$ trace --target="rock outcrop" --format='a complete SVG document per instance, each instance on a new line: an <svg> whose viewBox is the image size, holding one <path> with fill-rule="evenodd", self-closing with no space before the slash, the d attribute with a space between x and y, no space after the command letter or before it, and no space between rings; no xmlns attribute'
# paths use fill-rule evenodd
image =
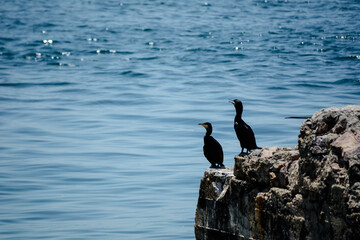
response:
<svg viewBox="0 0 360 240"><path fill-rule="evenodd" d="M316 113L301 125L297 147L272 147L253 152L247 156L236 156L234 168L206 170L201 182L195 221L195 235L198 240L274 239L357 239L360 234L360 106L347 106L340 108L328 108Z"/></svg>

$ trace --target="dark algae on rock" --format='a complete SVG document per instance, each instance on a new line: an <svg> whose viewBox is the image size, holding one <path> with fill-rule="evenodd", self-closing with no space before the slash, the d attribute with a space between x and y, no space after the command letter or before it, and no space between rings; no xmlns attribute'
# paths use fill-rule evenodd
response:
<svg viewBox="0 0 360 240"><path fill-rule="evenodd" d="M275 239L358 239L360 233L360 106L349 105L341 108L332 108L322 109L304 122L301 127L297 146L293 148L289 147L267 147L246 156L236 156L234 168L206 170L201 182L195 222L195 237L199 240Z"/></svg>

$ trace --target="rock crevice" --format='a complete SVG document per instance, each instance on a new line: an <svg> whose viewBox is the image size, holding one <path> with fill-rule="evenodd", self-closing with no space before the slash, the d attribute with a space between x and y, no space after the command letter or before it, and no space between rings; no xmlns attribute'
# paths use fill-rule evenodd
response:
<svg viewBox="0 0 360 240"><path fill-rule="evenodd" d="M301 127L297 146L293 148L289 147L271 147L256 151L247 156L236 156L234 168L216 169L207 169L201 182L195 221L195 235L197 240L265 239L356 239L360 234L360 106L345 106L341 108L330 108L321 110L305 121Z"/></svg>

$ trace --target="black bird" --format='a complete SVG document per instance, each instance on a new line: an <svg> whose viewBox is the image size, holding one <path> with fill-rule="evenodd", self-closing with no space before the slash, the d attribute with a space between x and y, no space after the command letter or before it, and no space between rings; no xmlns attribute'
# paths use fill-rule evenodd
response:
<svg viewBox="0 0 360 240"><path fill-rule="evenodd" d="M201 125L206 129L206 133L204 137L204 143L203 150L204 154L207 159L211 164L210 168L213 168L224 167L223 162L223 152L222 147L218 141L211 136L212 131L212 127L211 123L207 122L203 123L199 123L199 125Z"/></svg>
<svg viewBox="0 0 360 240"><path fill-rule="evenodd" d="M257 149L261 149L261 148L257 146L254 133L250 126L243 121L242 119L243 105L241 101L237 99L236 99L228 101L234 104L236 111L236 115L234 121L234 127L238 140L240 141L240 145L242 149L240 155L244 154L244 148L248 149L247 150L246 154L248 154L250 150Z"/></svg>

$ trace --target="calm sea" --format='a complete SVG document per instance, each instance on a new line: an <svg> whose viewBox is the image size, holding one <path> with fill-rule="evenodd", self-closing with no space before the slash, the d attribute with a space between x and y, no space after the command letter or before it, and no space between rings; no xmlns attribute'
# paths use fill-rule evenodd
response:
<svg viewBox="0 0 360 240"><path fill-rule="evenodd" d="M93 0L34 0L0 1L0 239L164 239L169 240L194 239L193 228L199 183L204 171L209 165L202 153L204 129L196 123L210 121L214 128L213 136L223 145L226 166L233 166L233 156L239 153L240 147L233 130L234 109L227 99L240 98L244 104L244 119L254 130L259 146L296 146L301 120L288 120L283 117L295 115L311 115L320 108L360 103L360 0L329 1L325 0L231 0L227 1Z"/></svg>

